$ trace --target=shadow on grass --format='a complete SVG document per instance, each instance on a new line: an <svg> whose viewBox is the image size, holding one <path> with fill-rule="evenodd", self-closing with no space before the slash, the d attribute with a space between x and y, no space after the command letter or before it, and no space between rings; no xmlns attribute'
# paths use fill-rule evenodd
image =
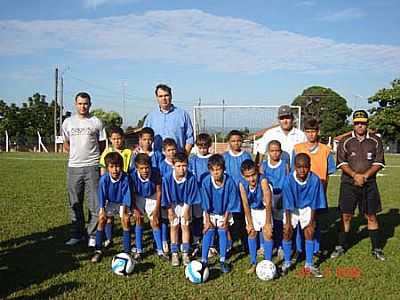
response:
<svg viewBox="0 0 400 300"><path fill-rule="evenodd" d="M67 293L80 287L80 284L76 282L66 282L68 283L53 285L51 286L45 290L35 294L31 296L23 296L15 298L13 298L17 300L32 299L51 299L65 293Z"/></svg>
<svg viewBox="0 0 400 300"><path fill-rule="evenodd" d="M84 245L72 248L64 245L67 236L69 225L63 225L44 232L39 232L26 236L1 242L0 245L1 250L0 255L0 298L27 288L34 284L39 284L55 276L66 273L79 268L80 264L78 259L74 257L74 254L87 252L87 247ZM49 294L54 293L58 290L62 291L62 285L48 290ZM65 288L74 288L77 283L71 283Z"/></svg>

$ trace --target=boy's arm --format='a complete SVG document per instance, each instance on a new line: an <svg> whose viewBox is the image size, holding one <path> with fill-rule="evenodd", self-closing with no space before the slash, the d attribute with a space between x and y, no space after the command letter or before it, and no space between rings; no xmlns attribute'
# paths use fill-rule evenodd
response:
<svg viewBox="0 0 400 300"><path fill-rule="evenodd" d="M254 227L251 216L251 212L249 207L247 195L242 183L239 183L239 187L240 195L243 207L245 217L247 222L246 229L249 235L253 230L254 232Z"/></svg>
<svg viewBox="0 0 400 300"><path fill-rule="evenodd" d="M158 225L160 213L161 205L161 200L162 188L161 184L157 184L156 187L156 205L153 212L153 223L154 221L156 225Z"/></svg>
<svg viewBox="0 0 400 300"><path fill-rule="evenodd" d="M268 184L268 182L266 178L264 178L261 182L261 186L263 193L263 201L266 211L266 224L271 224L272 212L272 194Z"/></svg>

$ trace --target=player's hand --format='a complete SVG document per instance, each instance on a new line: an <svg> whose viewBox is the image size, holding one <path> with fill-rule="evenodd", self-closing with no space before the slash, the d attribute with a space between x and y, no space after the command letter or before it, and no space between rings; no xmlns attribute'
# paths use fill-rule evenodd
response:
<svg viewBox="0 0 400 300"><path fill-rule="evenodd" d="M311 219L309 224L306 226L310 226L314 231L316 227L316 223L315 219Z"/></svg>
<svg viewBox="0 0 400 300"><path fill-rule="evenodd" d="M292 236L293 232L293 228L291 224L289 223L287 224L285 224L284 227L284 232L287 232L289 236Z"/></svg>
<svg viewBox="0 0 400 300"><path fill-rule="evenodd" d="M228 218L224 218L223 223L221 228L225 229L226 231L228 229L229 225Z"/></svg>
<svg viewBox="0 0 400 300"><path fill-rule="evenodd" d="M140 224L140 223L142 216L142 215L139 209L135 208L134 210L134 214L135 222Z"/></svg>
<svg viewBox="0 0 400 300"><path fill-rule="evenodd" d="M263 230L267 236L272 236L273 232L272 234L272 224L268 224L266 223L263 228Z"/></svg>
<svg viewBox="0 0 400 300"><path fill-rule="evenodd" d="M248 234L248 235L252 235L250 234L255 231L253 224L250 223L246 225L246 230Z"/></svg>
<svg viewBox="0 0 400 300"><path fill-rule="evenodd" d="M172 209L168 211L168 218L171 224L172 224L173 221L176 217L177 219L177 217L174 211Z"/></svg>
<svg viewBox="0 0 400 300"><path fill-rule="evenodd" d="M354 185L361 187L363 186L365 182L365 178L364 175L360 174L356 173L358 174L355 174L353 178L354 182Z"/></svg>
<svg viewBox="0 0 400 300"><path fill-rule="evenodd" d="M213 228L213 225L210 223L212 222L206 221L203 227L203 234L204 234L209 230Z"/></svg>

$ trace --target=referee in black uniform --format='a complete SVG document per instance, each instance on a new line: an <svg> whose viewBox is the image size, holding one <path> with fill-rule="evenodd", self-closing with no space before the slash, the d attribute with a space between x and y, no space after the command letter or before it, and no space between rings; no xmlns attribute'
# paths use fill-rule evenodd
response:
<svg viewBox="0 0 400 300"><path fill-rule="evenodd" d="M382 249L380 248L379 233L379 226L376 214L381 211L381 202L376 180L376 175L378 171L384 167L384 153L381 139L376 135L368 132L368 115L366 111L362 110L356 110L353 115L353 132L349 136L342 139L339 144L337 152L337 165L342 171L339 200L339 208L341 215L341 226L339 234L339 245L335 247L335 251L332 253L331 258L336 258L343 255L348 245L348 239L351 227L351 221L355 210L358 205L360 213L364 215L368 222L368 230L372 245L372 255L379 260L384 261L385 259Z"/></svg>

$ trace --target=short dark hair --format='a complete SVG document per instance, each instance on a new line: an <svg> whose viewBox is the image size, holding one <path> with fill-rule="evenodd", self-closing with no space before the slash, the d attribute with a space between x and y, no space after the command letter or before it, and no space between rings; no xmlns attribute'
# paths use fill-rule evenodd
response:
<svg viewBox="0 0 400 300"><path fill-rule="evenodd" d="M157 93L159 89L160 89L164 91L168 92L169 95L172 96L172 90L168 85L164 84L158 84L155 89L155 94L157 97Z"/></svg>
<svg viewBox="0 0 400 300"><path fill-rule="evenodd" d="M135 165L146 165L150 166L151 164L151 158L145 153L138 153L135 158Z"/></svg>
<svg viewBox="0 0 400 300"><path fill-rule="evenodd" d="M276 140L271 140L268 144L267 150L268 149L269 151L270 147L270 146L275 145L279 146L280 150L282 148L281 145L280 141Z"/></svg>
<svg viewBox="0 0 400 300"><path fill-rule="evenodd" d="M186 153L182 152L178 152L173 159L173 164L177 163L178 162L186 162L188 161L188 157Z"/></svg>
<svg viewBox="0 0 400 300"><path fill-rule="evenodd" d="M232 130L228 133L227 137L228 141L232 136L240 136L241 140L242 138L242 133L238 130Z"/></svg>
<svg viewBox="0 0 400 300"><path fill-rule="evenodd" d="M124 137L124 132L122 128L117 126L111 126L108 130L109 136L110 138L113 133L115 133L121 135L121 137Z"/></svg>
<svg viewBox="0 0 400 300"><path fill-rule="evenodd" d="M174 139L170 138L166 138L163 142L162 146L165 151L165 148L168 146L173 146L177 147L177 145Z"/></svg>
<svg viewBox="0 0 400 300"><path fill-rule="evenodd" d="M104 157L106 167L107 167L111 164L119 165L121 168L122 170L123 166L123 159L121 155L117 152L110 152Z"/></svg>
<svg viewBox="0 0 400 300"><path fill-rule="evenodd" d="M75 102L77 101L78 97L85 99L88 99L89 101L89 103L91 103L91 99L90 95L86 92L80 92L76 94L75 98Z"/></svg>
<svg viewBox="0 0 400 300"><path fill-rule="evenodd" d="M257 169L257 167L254 161L250 159L247 159L242 162L241 167L240 169L242 174L246 171L249 170Z"/></svg>
<svg viewBox="0 0 400 300"><path fill-rule="evenodd" d="M145 127L141 129L139 133L139 137L141 137L145 134L147 134L151 135L152 138L154 138L154 130L152 128L148 127Z"/></svg>
<svg viewBox="0 0 400 300"><path fill-rule="evenodd" d="M310 129L319 130L319 121L317 119L313 118L309 118L304 121L304 130Z"/></svg>
<svg viewBox="0 0 400 300"><path fill-rule="evenodd" d="M311 159L309 155L305 153L300 153L295 156L295 166L298 162L302 161L305 162L308 167L312 166L311 165Z"/></svg>
<svg viewBox="0 0 400 300"><path fill-rule="evenodd" d="M199 145L197 146L204 144L210 146L211 146L212 142L211 136L209 134L205 133L202 133L198 135L196 141L196 145Z"/></svg>
<svg viewBox="0 0 400 300"><path fill-rule="evenodd" d="M224 171L225 169L225 162L223 156L219 154L213 154L208 160L208 167L209 171L213 166L220 166Z"/></svg>

